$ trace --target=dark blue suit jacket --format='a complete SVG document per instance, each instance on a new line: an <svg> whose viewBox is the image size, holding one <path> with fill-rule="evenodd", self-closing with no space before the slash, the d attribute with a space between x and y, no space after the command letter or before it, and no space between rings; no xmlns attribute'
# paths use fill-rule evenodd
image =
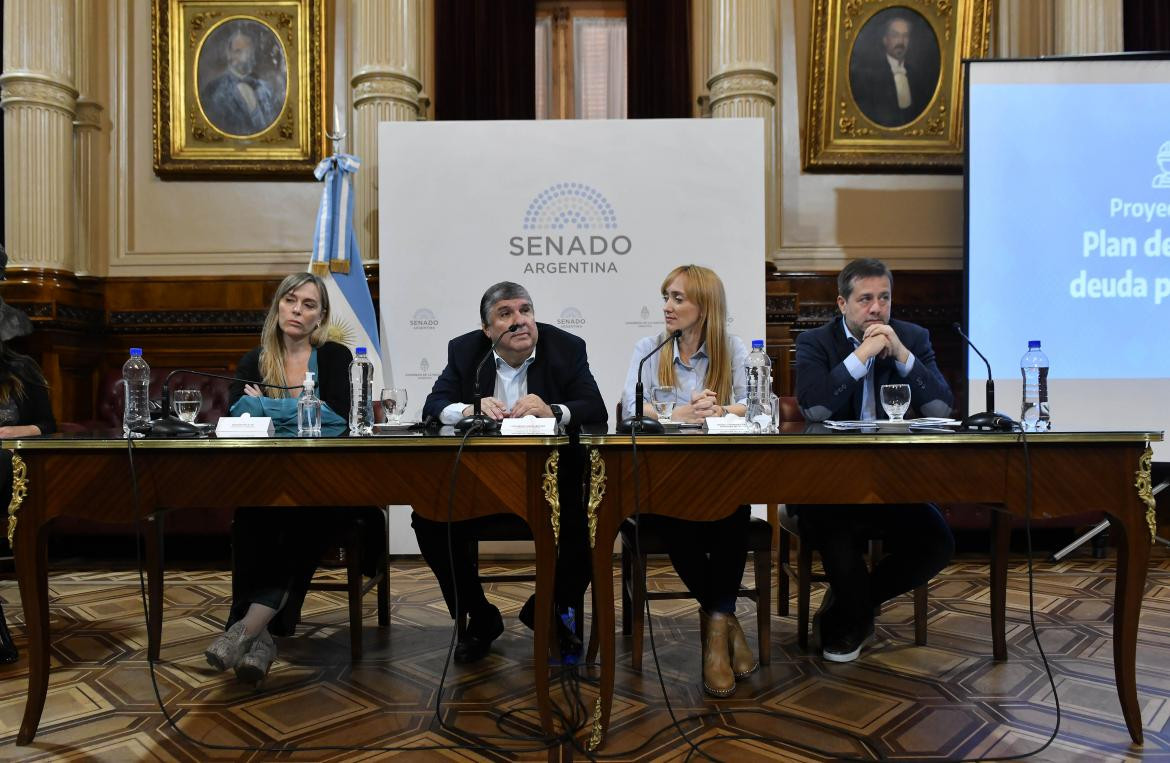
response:
<svg viewBox="0 0 1170 763"><path fill-rule="evenodd" d="M838 316L821 327L801 333L796 342L796 390L799 405L807 421L822 421L826 419L854 420L860 418L864 377L860 381L853 378L843 361L855 349L844 333L842 316ZM913 323L892 319L889 323L905 346L915 357L915 364L906 378L899 375L893 358L879 358L874 361L875 406L878 418L886 418L876 394L883 383L909 383L912 392L911 408L924 416L950 416L953 403L953 395L937 366L927 330Z"/></svg>
<svg viewBox="0 0 1170 763"><path fill-rule="evenodd" d="M535 359L527 372L527 388L529 393L538 395L545 403L562 405L570 411L570 428L586 424L605 424L608 419L607 410L589 366L584 340L552 325L537 322L538 338ZM447 364L424 403L423 416L437 418L445 407L454 402L470 403L474 397L473 374L476 366L490 349L491 343L482 330L475 330L449 341ZM496 370L491 361L485 363L480 375L480 391L483 398L494 394Z"/></svg>

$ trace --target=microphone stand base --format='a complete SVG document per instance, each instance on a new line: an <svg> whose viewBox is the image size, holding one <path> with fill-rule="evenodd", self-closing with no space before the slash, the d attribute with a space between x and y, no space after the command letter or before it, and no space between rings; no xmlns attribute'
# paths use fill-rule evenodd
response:
<svg viewBox="0 0 1170 763"><path fill-rule="evenodd" d="M493 434L499 431L499 422L483 413L466 416L459 420L454 426L456 432L462 434L470 430L476 431L480 434Z"/></svg>
<svg viewBox="0 0 1170 763"><path fill-rule="evenodd" d="M638 417L632 416L623 420L616 425L615 430L617 433L628 434L635 432L642 434L660 434L665 432L664 428L660 422L647 416Z"/></svg>
<svg viewBox="0 0 1170 763"><path fill-rule="evenodd" d="M201 436L201 430L196 426L173 417L152 420L150 429L147 436L153 438L195 438Z"/></svg>

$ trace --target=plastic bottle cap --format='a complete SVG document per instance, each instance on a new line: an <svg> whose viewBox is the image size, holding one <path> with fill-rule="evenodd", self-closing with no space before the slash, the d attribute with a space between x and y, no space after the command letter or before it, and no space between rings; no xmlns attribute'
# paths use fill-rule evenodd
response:
<svg viewBox="0 0 1170 763"><path fill-rule="evenodd" d="M752 349L762 349L764 346L764 340L758 339L754 339L756 340L752 340Z"/></svg>
<svg viewBox="0 0 1170 763"><path fill-rule="evenodd" d="M141 357L142 353L142 348L130 348L130 357Z"/></svg>
<svg viewBox="0 0 1170 763"><path fill-rule="evenodd" d="M1029 350L1037 349L1041 349L1041 340L1029 340L1028 344Z"/></svg>
<svg viewBox="0 0 1170 763"><path fill-rule="evenodd" d="M363 347L356 347L354 352L358 355L365 355L367 352L367 348Z"/></svg>

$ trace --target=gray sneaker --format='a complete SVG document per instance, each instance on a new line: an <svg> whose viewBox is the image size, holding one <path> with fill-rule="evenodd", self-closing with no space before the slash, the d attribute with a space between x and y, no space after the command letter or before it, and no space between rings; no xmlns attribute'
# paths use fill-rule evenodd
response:
<svg viewBox="0 0 1170 763"><path fill-rule="evenodd" d="M240 621L234 624L224 633L215 638L205 651L205 657L209 665L219 671L227 670L235 667L243 655L247 652L255 637L245 636L244 622Z"/></svg>
<svg viewBox="0 0 1170 763"><path fill-rule="evenodd" d="M276 656L276 648L273 640L266 628L251 644L249 650L237 663L235 669L236 675L239 680L246 683L258 684L264 680Z"/></svg>

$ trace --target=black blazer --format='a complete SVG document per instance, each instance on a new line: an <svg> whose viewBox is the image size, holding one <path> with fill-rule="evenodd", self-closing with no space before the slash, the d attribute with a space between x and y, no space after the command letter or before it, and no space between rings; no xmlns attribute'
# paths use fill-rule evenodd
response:
<svg viewBox="0 0 1170 763"><path fill-rule="evenodd" d="M347 420L350 412L349 367L352 357L350 350L343 344L327 341L317 347L318 374L316 384L316 395L338 415ZM229 409L244 393L244 387L247 382L263 381L259 366L260 347L256 347L243 356L238 364L235 376L236 380L231 383L229 390ZM299 395L299 390L290 393L293 398Z"/></svg>
<svg viewBox="0 0 1170 763"><path fill-rule="evenodd" d="M843 330L843 318L839 316L822 326L799 334L796 343L796 390L799 405L806 420L815 422L830 419L856 420L860 417L864 378L855 380L842 361L855 349ZM875 396L883 383L908 383L911 388L911 407L924 416L949 416L953 405L953 394L938 368L927 330L913 323L892 319L888 322L902 342L915 357L915 362L908 377L898 375L894 358L875 359L874 372ZM879 419L885 416L878 402L875 407Z"/></svg>
<svg viewBox="0 0 1170 763"><path fill-rule="evenodd" d="M549 404L557 404L569 409L571 429L586 424L605 424L608 419L607 410L589 366L584 340L549 324L537 323L538 337L535 359L527 372L527 390ZM490 350L491 342L482 330L475 330L449 341L447 364L424 403L423 416L438 418L443 409L455 402L470 403L474 398L473 374L476 366ZM490 361L485 363L480 375L480 393L486 398L494 393L496 370Z"/></svg>

